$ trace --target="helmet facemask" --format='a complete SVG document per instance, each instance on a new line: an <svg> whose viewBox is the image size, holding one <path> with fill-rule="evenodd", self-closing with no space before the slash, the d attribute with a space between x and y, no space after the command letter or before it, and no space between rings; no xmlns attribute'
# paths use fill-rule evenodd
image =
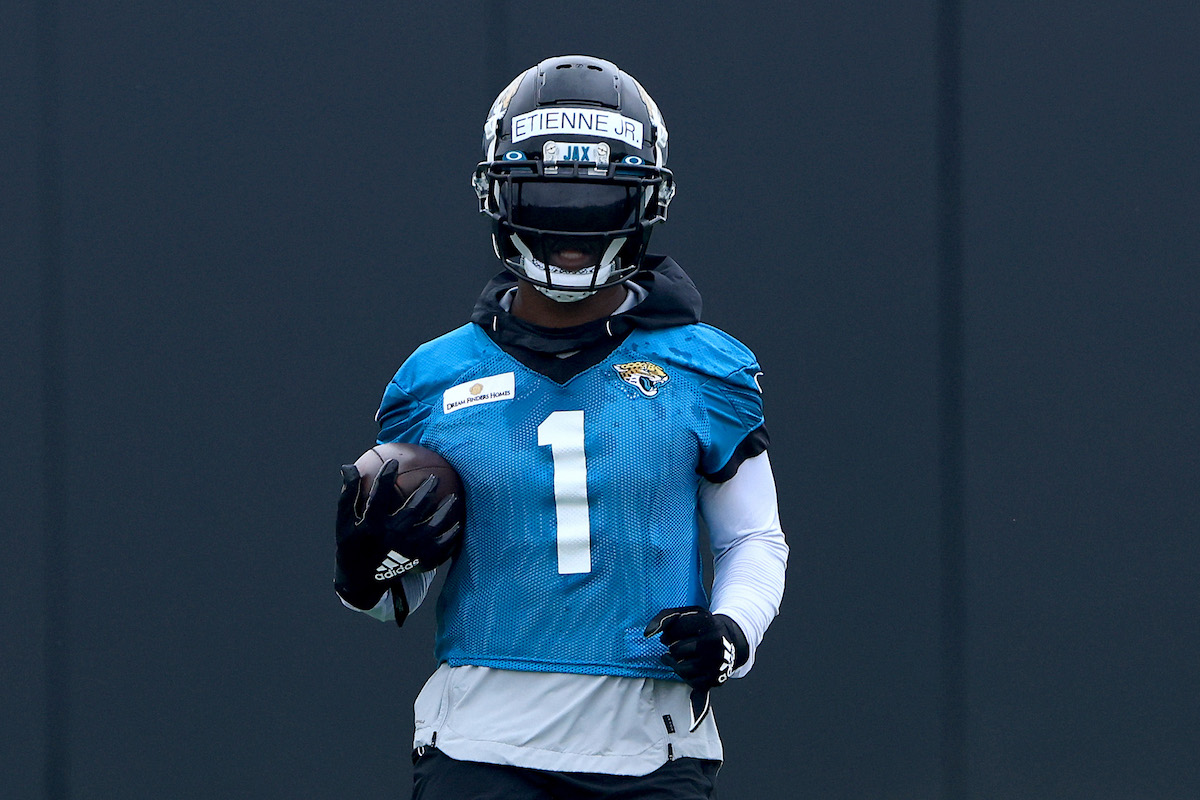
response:
<svg viewBox="0 0 1200 800"><path fill-rule="evenodd" d="M638 267L647 241L644 211L654 187L636 175L603 180L573 180L568 176L547 176L537 170L537 161L524 170L512 162L503 162L506 168L491 181L497 223L495 233L498 254L509 269L554 299L565 302L577 301L628 278ZM571 254L569 261L559 254Z"/></svg>

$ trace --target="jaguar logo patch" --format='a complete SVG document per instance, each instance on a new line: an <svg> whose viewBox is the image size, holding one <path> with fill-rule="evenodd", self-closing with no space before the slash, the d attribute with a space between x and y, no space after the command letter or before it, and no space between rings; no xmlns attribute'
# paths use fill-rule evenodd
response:
<svg viewBox="0 0 1200 800"><path fill-rule="evenodd" d="M661 386L669 380L667 373L659 366L650 362L640 361L623 364L617 364L613 365L620 378L636 388L646 397L652 397L656 396Z"/></svg>

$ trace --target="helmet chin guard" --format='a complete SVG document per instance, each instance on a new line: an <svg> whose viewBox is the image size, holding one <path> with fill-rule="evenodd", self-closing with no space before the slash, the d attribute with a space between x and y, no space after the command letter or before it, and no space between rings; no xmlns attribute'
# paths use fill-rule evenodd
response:
<svg viewBox="0 0 1200 800"><path fill-rule="evenodd" d="M514 245L521 254L516 259L504 259L505 267L518 277L530 283L540 292L553 300L566 303L577 302L593 295L601 289L619 283L634 272L636 268L621 269L617 264L615 254L623 243L623 239L615 239L595 265L583 267L577 270L568 270L537 259L514 234Z"/></svg>
<svg viewBox="0 0 1200 800"><path fill-rule="evenodd" d="M481 212L491 218L494 250L509 271L558 302L575 302L625 280L639 269L653 225L663 222L675 190L672 173L666 169L667 131L656 105L637 81L609 62L585 56L564 56L544 61L515 78L494 102L484 127L484 159L476 168L473 180ZM584 253L586 266L578 269L563 266L562 252Z"/></svg>

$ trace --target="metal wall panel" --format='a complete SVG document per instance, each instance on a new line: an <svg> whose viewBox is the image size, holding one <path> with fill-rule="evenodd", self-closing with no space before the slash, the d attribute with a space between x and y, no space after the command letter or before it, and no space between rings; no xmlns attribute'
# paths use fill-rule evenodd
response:
<svg viewBox="0 0 1200 800"><path fill-rule="evenodd" d="M48 739L65 745L67 797L408 795L411 701L432 666L432 614L425 608L401 632L342 610L329 587L337 468L372 441L374 407L391 372L415 345L462 322L495 263L468 184L488 103L517 71L549 55L580 51L610 58L637 76L664 109L680 194L652 249L673 253L706 294L706 320L739 336L760 355L783 518L793 549L788 595L752 676L715 697L730 760L722 771L723 796L928 798L939 793L938 550L934 4L669 2L582 8L501 0L416 5L80 3L58 9L62 315L47 321L41 311L37 203L38 103L37 2L16 3L0 45L13 113L0 121L8 195L3 208L5 410L3 539L14 565L5 581L4 740L0 761L12 797L43 797L42 758ZM1197 682L1197 280L1196 12L1192 3L968 7L964 32L970 797L1190 797L1200 792ZM44 596L67 587L67 727L45 730ZM58 586L43 569L50 491L31 487L49 460L68 478ZM62 337L62 419L46 420L42 387L48 331ZM45 453L47 422L67 448Z"/></svg>

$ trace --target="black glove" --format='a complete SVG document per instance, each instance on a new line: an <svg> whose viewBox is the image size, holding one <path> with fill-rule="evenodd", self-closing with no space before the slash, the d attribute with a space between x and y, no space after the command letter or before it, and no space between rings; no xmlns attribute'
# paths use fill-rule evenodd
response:
<svg viewBox="0 0 1200 800"><path fill-rule="evenodd" d="M368 609L377 603L391 583L412 569L431 569L451 557L460 543L461 522L447 523L460 501L456 494L449 495L439 505L434 494L438 480L432 473L407 499L403 499L394 484L399 463L392 458L383 465L365 502L361 498L361 478L355 465L342 465L343 486L337 509L335 587L342 598L357 608Z"/></svg>
<svg viewBox="0 0 1200 800"><path fill-rule="evenodd" d="M672 668L693 690L691 694L691 730L695 731L709 711L708 690L726 682L734 671L749 659L749 646L744 634L736 623L726 615L714 615L702 607L691 606L665 609L657 614L644 631L646 638L661 634L661 641L669 650L660 658L663 664Z"/></svg>

